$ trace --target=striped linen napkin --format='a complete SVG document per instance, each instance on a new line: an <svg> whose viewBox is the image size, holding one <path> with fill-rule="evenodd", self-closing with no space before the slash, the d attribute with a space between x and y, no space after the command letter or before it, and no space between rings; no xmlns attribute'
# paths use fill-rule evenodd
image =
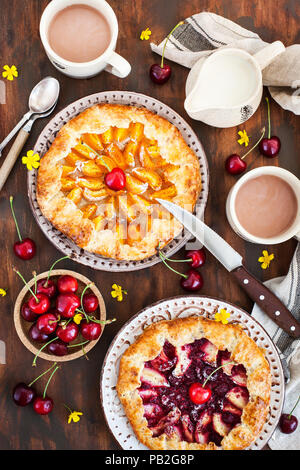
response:
<svg viewBox="0 0 300 470"><path fill-rule="evenodd" d="M295 404L300 394L300 339L295 340L290 337L283 331L255 304L251 315L255 318L262 324L277 347L279 351L287 383L285 400L283 412L289 413ZM287 276L269 280L264 284L274 292L287 307L297 320L300 321L300 242L297 247L290 266ZM300 450L300 404L293 413L298 419L299 425L296 431L289 435L283 434L278 427L273 436L269 442L269 446L274 450Z"/></svg>
<svg viewBox="0 0 300 470"><path fill-rule="evenodd" d="M255 33L246 29L227 19L213 13L207 12L203 12L186 19L184 24L179 26L170 37L165 50L165 57L186 67L191 68L201 58L211 54L220 47L232 46L245 50L251 54L254 54L268 45ZM269 86L270 93L275 101L283 108L289 110L300 116L300 43L286 48L284 52L274 59L270 65L263 70L263 84ZM151 43L151 49L155 52L161 55L165 40L158 45Z"/></svg>

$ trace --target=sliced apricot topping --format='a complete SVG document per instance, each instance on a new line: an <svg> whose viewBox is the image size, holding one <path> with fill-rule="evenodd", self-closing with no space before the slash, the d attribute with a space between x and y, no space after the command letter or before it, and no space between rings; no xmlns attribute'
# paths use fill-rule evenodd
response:
<svg viewBox="0 0 300 470"><path fill-rule="evenodd" d="M70 152L65 159L66 163L71 166L75 166L78 162L86 162L87 160L86 158L82 157L81 157L77 154L73 152Z"/></svg>
<svg viewBox="0 0 300 470"><path fill-rule="evenodd" d="M101 139L103 143L107 145L113 142L113 129L111 126L107 131L102 134L101 135Z"/></svg>
<svg viewBox="0 0 300 470"><path fill-rule="evenodd" d="M107 190L104 186L102 189L96 190L94 191L87 188L86 187L83 191L83 197L88 201L94 202L102 200L102 199L108 195Z"/></svg>
<svg viewBox="0 0 300 470"><path fill-rule="evenodd" d="M98 166L102 169L103 167L103 171L107 172L110 171L117 166L116 162L109 156L105 155L100 155L102 156L97 157L95 161Z"/></svg>
<svg viewBox="0 0 300 470"><path fill-rule="evenodd" d="M126 163L124 159L123 154L117 145L113 143L112 143L107 146L106 151L109 157L115 162L117 166L123 169L126 168Z"/></svg>
<svg viewBox="0 0 300 470"><path fill-rule="evenodd" d="M98 231L103 230L105 228L106 224L106 220L104 216L102 215L100 215L92 219L93 222L95 226L95 230Z"/></svg>
<svg viewBox="0 0 300 470"><path fill-rule="evenodd" d="M89 134L84 134L82 137L82 141L87 144L92 148L98 153L102 152L104 148L103 144L102 143L100 135L87 133Z"/></svg>
<svg viewBox="0 0 300 470"><path fill-rule="evenodd" d="M126 146L124 150L124 157L126 162L128 166L134 166L135 164L135 157L137 153L138 147L138 143L134 141L129 141Z"/></svg>
<svg viewBox="0 0 300 470"><path fill-rule="evenodd" d="M146 191L148 184L146 183L141 182L140 180L131 175L127 174L126 175L126 189L130 192L134 194L140 194Z"/></svg>
<svg viewBox="0 0 300 470"><path fill-rule="evenodd" d="M114 134L115 140L120 143L124 141L128 136L128 128L116 128Z"/></svg>
<svg viewBox="0 0 300 470"><path fill-rule="evenodd" d="M86 161L88 162L82 164L81 167L82 174L89 177L101 177L105 172L105 167L101 167L96 164L95 161Z"/></svg>
<svg viewBox="0 0 300 470"><path fill-rule="evenodd" d="M92 151L89 147L83 144L77 144L72 150L77 154L80 156L90 160L92 160L96 158L96 153Z"/></svg>
<svg viewBox="0 0 300 470"><path fill-rule="evenodd" d="M134 123L133 122L130 126L130 135L131 139L137 142L141 141L144 135L144 125L138 122Z"/></svg>
<svg viewBox="0 0 300 470"><path fill-rule="evenodd" d="M98 208L97 204L87 204L81 208L81 210L86 218L90 218L94 217L96 213Z"/></svg>
<svg viewBox="0 0 300 470"><path fill-rule="evenodd" d="M71 173L75 171L75 167L74 166L70 166L64 165L62 167L62 177L65 177Z"/></svg>
<svg viewBox="0 0 300 470"><path fill-rule="evenodd" d="M77 178L77 185L82 188L87 188L94 191L102 189L106 187L104 182L96 178L87 177L85 178Z"/></svg>
<svg viewBox="0 0 300 470"><path fill-rule="evenodd" d="M75 188L77 187L76 181L74 179L70 178L61 178L61 187L62 191L70 191Z"/></svg>
<svg viewBox="0 0 300 470"><path fill-rule="evenodd" d="M150 197L152 200L156 198L167 199L169 199L175 197L177 194L176 186L173 184L169 186L168 187L158 191L153 192L150 196Z"/></svg>
<svg viewBox="0 0 300 470"><path fill-rule="evenodd" d="M67 198L74 202L74 204L78 204L81 200L82 198L82 194L83 192L81 188L74 188L68 193Z"/></svg>
<svg viewBox="0 0 300 470"><path fill-rule="evenodd" d="M161 188L162 184L162 180L158 173L157 173L153 170L148 169L140 167L133 169L133 172L139 179L145 183L148 183L151 188L155 190L159 190Z"/></svg>

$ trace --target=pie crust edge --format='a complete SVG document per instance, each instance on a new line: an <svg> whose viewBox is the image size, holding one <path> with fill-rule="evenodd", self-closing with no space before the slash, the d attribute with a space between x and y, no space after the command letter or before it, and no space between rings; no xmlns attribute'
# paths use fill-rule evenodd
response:
<svg viewBox="0 0 300 470"><path fill-rule="evenodd" d="M224 325L218 322L198 317L188 317L167 321L162 321L149 326L144 332L125 352L121 358L118 381L116 387L118 395L133 429L139 440L150 449L169 450L242 450L249 446L259 435L267 418L269 409L271 386L271 376L270 367L264 353L250 337L243 331L239 325L233 324ZM249 401L243 410L241 423L235 427L222 439L222 447L218 447L213 443L206 444L190 443L171 438L164 434L157 437L152 437L152 433L148 427L146 418L143 417L143 402L137 391L141 384L139 379L145 362L153 359L160 353L166 339L175 346L181 346L192 342L203 337L210 341L219 349L228 349L233 360L244 365L247 373L247 386L249 393Z"/></svg>
<svg viewBox="0 0 300 470"><path fill-rule="evenodd" d="M78 142L79 135L86 133L104 133L110 126L123 127L129 127L130 122L139 122L144 124L144 134L147 138L156 139L164 157L168 162L180 166L170 181L176 185L177 195L172 201L193 211L201 189L201 179L198 159L193 151L189 148L178 129L166 119L144 108L114 104L98 104L87 109L66 123L60 130L50 148L41 160L37 180L37 201L44 216L58 229L70 238L80 247L92 252L115 259L134 260L144 259L154 254L159 240L163 246L180 234L182 226L175 218L172 229L172 238L158 240L157 233L150 234L134 246L123 245L117 240L117 236L110 230L96 231L93 222L85 217L80 209L60 191L61 185L62 166L61 162ZM160 235L164 236L163 226L160 226Z"/></svg>

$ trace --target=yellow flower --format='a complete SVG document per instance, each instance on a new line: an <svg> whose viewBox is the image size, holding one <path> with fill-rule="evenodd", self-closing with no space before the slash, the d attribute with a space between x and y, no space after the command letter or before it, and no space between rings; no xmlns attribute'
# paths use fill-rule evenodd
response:
<svg viewBox="0 0 300 470"><path fill-rule="evenodd" d="M116 298L119 302L123 300L123 292L126 296L127 295L127 291L123 289L120 285L114 284L112 286L111 296L114 298Z"/></svg>
<svg viewBox="0 0 300 470"><path fill-rule="evenodd" d="M77 315L76 313L73 319L74 322L78 325L80 324L83 318L83 315L79 313Z"/></svg>
<svg viewBox="0 0 300 470"><path fill-rule="evenodd" d="M145 29L147 30L143 30L140 36L140 39L143 40L148 40L150 37L152 33L150 29L148 28Z"/></svg>
<svg viewBox="0 0 300 470"><path fill-rule="evenodd" d="M218 311L215 315L215 320L218 322L220 322L225 325L226 324L228 323L228 319L230 318L230 313L225 309L221 309L219 313Z"/></svg>
<svg viewBox="0 0 300 470"><path fill-rule="evenodd" d="M6 297L6 290L2 288L0 288L0 296L4 297L5 295Z"/></svg>
<svg viewBox="0 0 300 470"><path fill-rule="evenodd" d="M4 65L6 66L3 66L4 71L2 73L3 78L7 78L7 80L12 81L14 80L14 77L18 77L18 73L17 69L15 65L12 65L10 68L8 65Z"/></svg>
<svg viewBox="0 0 300 470"><path fill-rule="evenodd" d="M35 153L31 150L27 152L27 156L23 156L22 159L22 163L27 166L27 169L31 171L34 167L35 169L39 168L40 164L40 157L37 153L33 154Z"/></svg>
<svg viewBox="0 0 300 470"><path fill-rule="evenodd" d="M246 130L242 131L240 131L239 130L238 135L242 138L238 139L238 143L241 145L245 144L245 147L247 147L249 143L249 138L247 134Z"/></svg>
<svg viewBox="0 0 300 470"><path fill-rule="evenodd" d="M83 414L82 412L73 411L69 414L68 419L68 424L69 424L73 421L75 423L79 422L80 420L80 416L84 415Z"/></svg>
<svg viewBox="0 0 300 470"><path fill-rule="evenodd" d="M261 264L262 262L261 267L262 269L266 269L270 266L270 262L274 259L274 254L271 254L269 255L267 250L263 250L262 254L264 255L260 257L259 258L258 260Z"/></svg>

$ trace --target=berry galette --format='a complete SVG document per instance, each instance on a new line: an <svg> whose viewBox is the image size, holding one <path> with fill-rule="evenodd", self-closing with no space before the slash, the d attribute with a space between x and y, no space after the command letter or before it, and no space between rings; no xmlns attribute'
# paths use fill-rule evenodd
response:
<svg viewBox="0 0 300 470"><path fill-rule="evenodd" d="M270 399L271 379L270 368L263 352L256 344L237 324L224 324L198 317L189 317L167 321L161 321L150 326L126 351L121 359L117 391L128 418L139 440L150 449L203 450L233 450L244 449L256 440L267 418Z"/></svg>
<svg viewBox="0 0 300 470"><path fill-rule="evenodd" d="M41 160L37 183L37 199L43 215L57 228L69 237L80 247L107 257L122 260L140 260L155 254L159 241L163 247L181 232L182 228L181 224L156 202L156 198L168 199L192 211L196 203L201 187L201 182L198 159L185 142L177 128L165 119L143 108L113 104L99 104L84 111L62 127L47 153Z"/></svg>

